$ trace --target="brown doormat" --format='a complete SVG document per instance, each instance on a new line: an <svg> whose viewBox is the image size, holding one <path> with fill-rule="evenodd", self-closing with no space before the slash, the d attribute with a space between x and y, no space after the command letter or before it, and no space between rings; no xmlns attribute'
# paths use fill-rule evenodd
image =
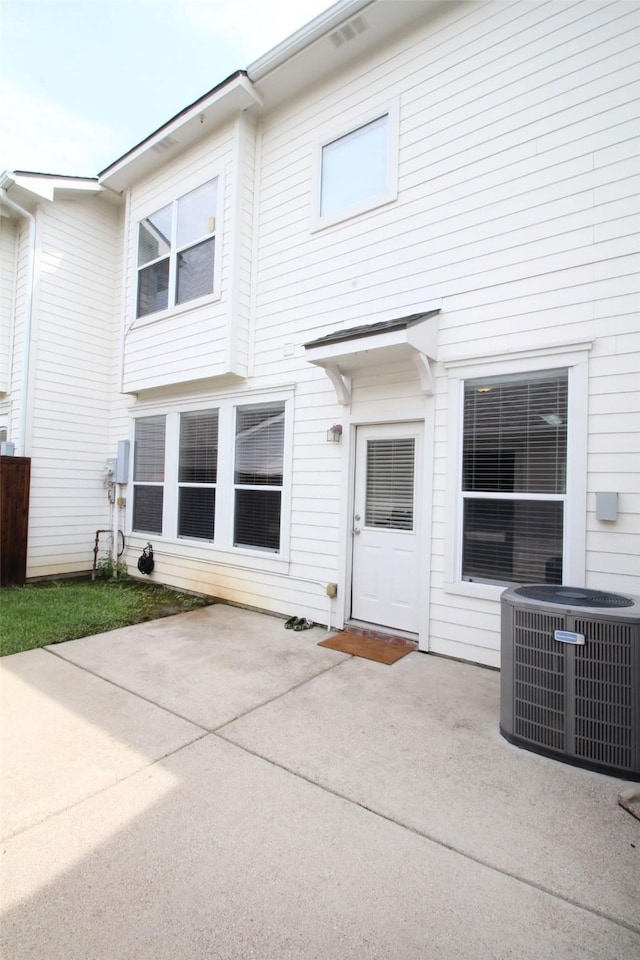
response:
<svg viewBox="0 0 640 960"><path fill-rule="evenodd" d="M363 658L390 665L409 653L413 650L379 640L344 632L319 642L318 645Z"/></svg>

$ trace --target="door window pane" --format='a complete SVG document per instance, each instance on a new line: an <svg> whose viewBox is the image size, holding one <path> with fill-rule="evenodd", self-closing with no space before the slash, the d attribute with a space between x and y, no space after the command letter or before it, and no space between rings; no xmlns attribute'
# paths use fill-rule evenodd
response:
<svg viewBox="0 0 640 960"><path fill-rule="evenodd" d="M376 439L367 441L367 465L365 519L366 526L391 528L401 530L413 530L415 440L411 438L399 438L397 439Z"/></svg>

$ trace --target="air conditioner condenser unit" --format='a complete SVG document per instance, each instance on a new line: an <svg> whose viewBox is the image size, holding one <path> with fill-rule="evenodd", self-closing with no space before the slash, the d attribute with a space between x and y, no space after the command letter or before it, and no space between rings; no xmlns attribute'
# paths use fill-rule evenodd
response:
<svg viewBox="0 0 640 960"><path fill-rule="evenodd" d="M640 780L640 598L588 589L544 584L535 584L509 588L501 596L501 701L500 732L509 742L563 761L633 780Z"/></svg>

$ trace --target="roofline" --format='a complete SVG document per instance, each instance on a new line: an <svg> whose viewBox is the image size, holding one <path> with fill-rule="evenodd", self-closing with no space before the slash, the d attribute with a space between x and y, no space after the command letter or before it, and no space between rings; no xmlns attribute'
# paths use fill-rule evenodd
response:
<svg viewBox="0 0 640 960"><path fill-rule="evenodd" d="M14 170L7 174L13 179L16 176L47 178L59 180L67 180L82 181L98 183L98 177L90 177L77 175L59 174L20 170Z"/></svg>
<svg viewBox="0 0 640 960"><path fill-rule="evenodd" d="M248 78L247 70L237 70L192 103L185 107L142 140L119 157L98 173L98 179L106 175L114 168L120 165L129 157L152 140L182 117L230 84L242 77Z"/></svg>
<svg viewBox="0 0 640 960"><path fill-rule="evenodd" d="M246 73L249 79L255 82L263 78L269 73L300 52L335 27L365 8L374 4L378 0L338 0L338 1L255 61L248 67Z"/></svg>

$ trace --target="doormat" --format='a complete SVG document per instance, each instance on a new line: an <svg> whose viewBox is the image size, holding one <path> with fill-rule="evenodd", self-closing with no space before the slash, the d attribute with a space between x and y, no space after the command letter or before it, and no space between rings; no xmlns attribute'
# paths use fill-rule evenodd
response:
<svg viewBox="0 0 640 960"><path fill-rule="evenodd" d="M384 641L344 632L319 642L318 645L363 658L390 665L410 653L413 649L398 646Z"/></svg>

